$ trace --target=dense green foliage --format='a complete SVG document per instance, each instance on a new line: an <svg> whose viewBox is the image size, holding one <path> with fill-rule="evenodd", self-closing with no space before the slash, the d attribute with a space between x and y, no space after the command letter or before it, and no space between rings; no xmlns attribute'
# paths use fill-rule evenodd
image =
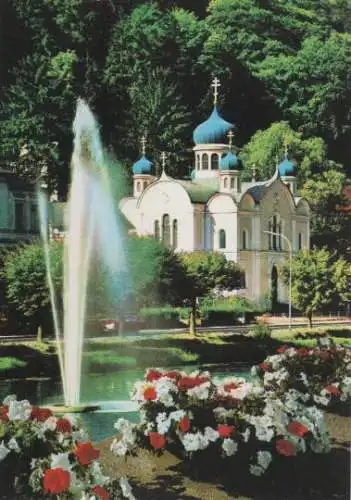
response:
<svg viewBox="0 0 351 500"><path fill-rule="evenodd" d="M312 316L315 312L319 312L331 310L334 306L349 302L351 298L350 290L351 270L351 266L348 262L325 249L314 249L310 251L302 251L295 255L292 261L292 303L296 308L307 316L311 326L312 324ZM287 284L289 280L289 269L284 267L283 272L284 278Z"/></svg>
<svg viewBox="0 0 351 500"><path fill-rule="evenodd" d="M272 174L278 157L282 159L284 139L288 139L291 157L298 163L298 181L305 194L312 192L310 183L329 182L320 175L338 175L336 196L331 192L327 200L316 201L308 197L316 216L312 229L313 241L319 245L329 244L333 237L344 240L337 250L345 254L347 229L341 219L325 222L325 213L319 218L319 209L328 206L333 213L339 204L349 167L348 145L351 139L350 117L351 101L351 67L350 2L346 0L208 0L197 2L186 0L122 1L110 0L2 0L0 7L0 121L0 163L32 179L37 179L41 172L47 170L50 189L58 188L61 195L66 193L69 180L69 160L72 148L71 126L76 98L80 96L87 99L100 121L104 144L113 151L130 176L130 166L140 153L140 135L148 136L148 153L159 173L159 151L168 151L167 171L172 175L185 176L193 159L191 149L191 129L208 116L212 101L209 83L214 74L222 79L220 104L226 119L237 125L236 147L242 150L246 179L254 163L258 169L258 179Z"/></svg>

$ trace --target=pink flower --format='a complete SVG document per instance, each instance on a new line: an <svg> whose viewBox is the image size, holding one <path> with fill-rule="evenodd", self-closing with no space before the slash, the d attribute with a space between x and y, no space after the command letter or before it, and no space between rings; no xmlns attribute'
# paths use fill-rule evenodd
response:
<svg viewBox="0 0 351 500"><path fill-rule="evenodd" d="M296 449L294 445L291 441L284 439L278 439L276 443L276 449L279 454L289 457L290 456L296 456Z"/></svg>
<svg viewBox="0 0 351 500"><path fill-rule="evenodd" d="M304 425L297 421L291 421L288 426L288 431L291 433L296 435L297 436L302 437L309 432L309 429Z"/></svg>
<svg viewBox="0 0 351 500"><path fill-rule="evenodd" d="M331 384L327 386L326 385L325 389L329 394L337 396L341 395L341 392L339 388L332 384Z"/></svg>
<svg viewBox="0 0 351 500"><path fill-rule="evenodd" d="M217 428L217 430L219 434L222 438L226 438L230 437L234 429L234 426L229 425L225 424L219 424Z"/></svg>
<svg viewBox="0 0 351 500"><path fill-rule="evenodd" d="M163 373L158 370L154 369L150 369L147 374L146 377L146 381L151 382L157 381L159 379L163 376Z"/></svg>
<svg viewBox="0 0 351 500"><path fill-rule="evenodd" d="M70 485L71 477L69 472L60 468L55 468L53 469L47 469L44 474L43 482L44 492L47 493L58 494L63 493L67 491Z"/></svg>
<svg viewBox="0 0 351 500"><path fill-rule="evenodd" d="M109 494L107 490L103 487L99 485L97 485L92 488L92 493L103 500L109 500Z"/></svg>
<svg viewBox="0 0 351 500"><path fill-rule="evenodd" d="M186 415L179 421L178 426L181 432L185 433L188 432L191 426L191 422L188 416Z"/></svg>
<svg viewBox="0 0 351 500"><path fill-rule="evenodd" d="M145 400L152 401L157 399L157 393L155 388L153 387L149 387L147 388L146 388L143 395Z"/></svg>
<svg viewBox="0 0 351 500"><path fill-rule="evenodd" d="M85 465L90 465L90 463L98 458L101 452L93 447L91 442L83 443L77 442L77 444L75 452L74 452L77 457L80 464Z"/></svg>
<svg viewBox="0 0 351 500"><path fill-rule="evenodd" d="M64 418L60 418L62 419L58 419L56 423L56 428L58 432L65 433L69 433L72 431L72 427L70 421Z"/></svg>
<svg viewBox="0 0 351 500"><path fill-rule="evenodd" d="M160 449L164 448L166 444L166 440L165 436L162 435L157 432L149 432L149 438L151 446L156 449Z"/></svg>

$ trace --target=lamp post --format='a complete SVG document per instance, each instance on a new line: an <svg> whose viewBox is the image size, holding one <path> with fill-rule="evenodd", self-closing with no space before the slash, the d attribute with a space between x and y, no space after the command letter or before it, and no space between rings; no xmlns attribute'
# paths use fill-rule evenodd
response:
<svg viewBox="0 0 351 500"><path fill-rule="evenodd" d="M271 231L262 231L265 233L277 236L283 238L287 243L289 251L289 330L291 330L291 323L292 317L291 319L292 301L292 246L290 240L283 234Z"/></svg>

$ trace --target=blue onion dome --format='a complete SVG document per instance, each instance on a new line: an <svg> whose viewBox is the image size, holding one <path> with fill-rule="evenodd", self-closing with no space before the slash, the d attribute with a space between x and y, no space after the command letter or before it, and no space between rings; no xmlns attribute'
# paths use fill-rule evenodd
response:
<svg viewBox="0 0 351 500"><path fill-rule="evenodd" d="M222 143L227 134L233 125L223 119L219 114L217 106L215 105L212 113L208 119L204 122L197 126L193 134L193 139L196 144L209 144Z"/></svg>
<svg viewBox="0 0 351 500"><path fill-rule="evenodd" d="M290 161L287 156L286 154L285 157L283 161L279 164L279 174L281 177L288 176L295 176L296 174L296 168L295 164Z"/></svg>
<svg viewBox="0 0 351 500"><path fill-rule="evenodd" d="M231 151L230 151L222 158L221 158L219 166L219 170L238 170L242 168L242 164L240 159L238 158L236 154Z"/></svg>
<svg viewBox="0 0 351 500"><path fill-rule="evenodd" d="M152 169L153 163L150 161L143 155L133 166L132 168L133 174L150 174Z"/></svg>

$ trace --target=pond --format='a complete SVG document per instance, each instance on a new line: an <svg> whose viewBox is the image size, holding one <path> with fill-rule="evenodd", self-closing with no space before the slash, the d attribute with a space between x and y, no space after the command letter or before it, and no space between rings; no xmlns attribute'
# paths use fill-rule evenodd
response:
<svg viewBox="0 0 351 500"><path fill-rule="evenodd" d="M81 400L85 403L102 405L101 411L79 415L83 424L87 429L92 440L98 441L114 435L114 424L118 418L122 416L134 422L138 422L138 415L135 404L131 402L129 396L135 382L143 378L145 369L134 369L132 370L122 370L111 373L90 374L83 377L81 391ZM32 404L41 405L57 403L63 403L61 381L47 378L45 379L22 379L0 380L0 402L7 394L16 394L18 399L28 399ZM195 369L207 369L215 376L221 378L232 375L248 378L249 373L246 367L215 365L209 367L192 366L186 365L175 368L189 372Z"/></svg>

